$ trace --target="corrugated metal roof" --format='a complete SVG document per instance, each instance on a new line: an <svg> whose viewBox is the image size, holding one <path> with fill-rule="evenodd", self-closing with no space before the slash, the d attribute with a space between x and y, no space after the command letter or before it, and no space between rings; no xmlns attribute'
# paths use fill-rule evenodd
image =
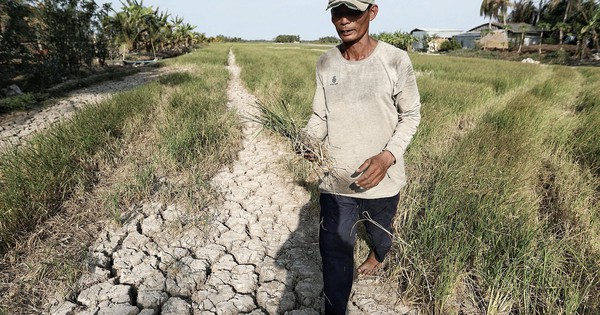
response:
<svg viewBox="0 0 600 315"><path fill-rule="evenodd" d="M462 30L448 29L425 28L424 28L415 28L409 33L412 34L416 32L424 32L428 34L429 35L435 35L439 37L446 38L450 38L454 36L463 32Z"/></svg>
<svg viewBox="0 0 600 315"><path fill-rule="evenodd" d="M446 29L428 28L416 28L411 31L412 32L417 31L434 32L438 31L443 32L462 32L462 30L452 29Z"/></svg>
<svg viewBox="0 0 600 315"><path fill-rule="evenodd" d="M491 23L491 24L493 28L507 30L514 33L522 33L523 31L528 32L540 32L541 30L535 26L525 23L508 23L505 25L501 23L495 22ZM484 23L467 31L467 32L471 32L475 30L480 28L489 26L489 23Z"/></svg>
<svg viewBox="0 0 600 315"><path fill-rule="evenodd" d="M455 36L460 37L481 37L481 33L479 32L466 32L455 35Z"/></svg>

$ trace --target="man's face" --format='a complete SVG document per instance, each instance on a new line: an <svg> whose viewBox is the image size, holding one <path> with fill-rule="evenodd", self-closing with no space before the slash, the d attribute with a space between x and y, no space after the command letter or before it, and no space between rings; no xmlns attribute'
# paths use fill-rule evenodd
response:
<svg viewBox="0 0 600 315"><path fill-rule="evenodd" d="M377 15L377 6L373 5L363 12L357 10L353 10L344 5L339 6L331 9L331 13L332 21L341 40L345 43L353 43L358 41L363 38L368 31L369 27L369 22Z"/></svg>

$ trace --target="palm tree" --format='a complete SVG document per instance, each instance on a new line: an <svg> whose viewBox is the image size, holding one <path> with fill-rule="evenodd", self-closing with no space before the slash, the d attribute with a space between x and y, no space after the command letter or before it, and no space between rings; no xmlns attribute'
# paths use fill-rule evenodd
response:
<svg viewBox="0 0 600 315"><path fill-rule="evenodd" d="M171 26L168 21L170 14L161 12L160 13L158 7L152 14L145 16L144 22L147 28L144 32L144 39L148 42L144 43L148 46L148 43L153 53L154 58L156 59L156 43L161 43L168 35L171 31Z"/></svg>
<svg viewBox="0 0 600 315"><path fill-rule="evenodd" d="M540 0L539 3L536 13L536 15L535 20L533 24L537 26L540 21L540 20L543 10L545 6L545 0Z"/></svg>
<svg viewBox="0 0 600 315"><path fill-rule="evenodd" d="M172 28L172 32L170 38L170 43L171 49L176 49L181 43L181 37L182 37L180 29L182 28L184 21L182 17L176 16L171 22Z"/></svg>
<svg viewBox="0 0 600 315"><path fill-rule="evenodd" d="M173 23L172 44L175 48L188 48L194 45L196 34L194 30L196 27L188 23L184 23L182 18L177 17L171 22Z"/></svg>
<svg viewBox="0 0 600 315"><path fill-rule="evenodd" d="M137 49L143 42L142 36L150 27L151 22L155 15L155 12L150 8L143 6L143 0L139 2L136 0L126 0L126 3L121 2L123 6L120 12L115 12L115 16L109 18L108 23L113 29L117 35L117 42L125 46L127 52L139 50Z"/></svg>
<svg viewBox="0 0 600 315"><path fill-rule="evenodd" d="M491 28L491 24L492 18L496 18L498 20L502 19L503 24L506 25L507 12L510 5L511 5L510 0L483 0L480 9L480 15L485 17L489 17L490 20L489 25L490 30Z"/></svg>
<svg viewBox="0 0 600 315"><path fill-rule="evenodd" d="M596 1L590 0L585 1L576 3L576 8L579 14L582 18L580 19L581 25L578 32L579 33L578 40L578 47L580 51L580 57L583 59L587 41L589 38L590 34L592 34L593 40L597 49L598 47L598 33L597 29L600 22L600 5Z"/></svg>
<svg viewBox="0 0 600 315"><path fill-rule="evenodd" d="M562 27L557 27L559 30L559 43L562 47L563 43L564 33L566 28L565 26L567 25L567 21L574 7L578 4L580 0L551 0L550 4L552 8L556 8L556 7L564 2L566 2L566 7L564 13L562 24L561 23Z"/></svg>
<svg viewBox="0 0 600 315"><path fill-rule="evenodd" d="M182 47L189 47L193 45L204 38L193 32L196 27L184 22L183 18L176 17L172 20L170 14L151 7L144 7L143 0L124 0L127 2L122 2L122 7L120 13L113 10L116 14L112 17L107 17L103 23L104 27L114 34L117 43L125 47L124 59L126 52L137 51L141 48L145 48L146 52L152 52L155 59L157 50L162 50L166 48L175 49Z"/></svg>
<svg viewBox="0 0 600 315"><path fill-rule="evenodd" d="M158 45L160 50L164 49L172 33L173 25L169 21L170 14L165 12L166 13L161 13L157 15L157 19L156 22L151 29L151 34L153 39Z"/></svg>
<svg viewBox="0 0 600 315"><path fill-rule="evenodd" d="M483 0L480 9L480 16L487 18L489 17L489 24L488 28L491 29L492 18L494 17L497 12L496 8L495 7L495 1L493 0Z"/></svg>
<svg viewBox="0 0 600 315"><path fill-rule="evenodd" d="M502 21L505 26L506 24L506 22L508 9L511 5L511 4L510 0L496 0L497 6L499 12L497 15L497 16L502 18Z"/></svg>
<svg viewBox="0 0 600 315"><path fill-rule="evenodd" d="M537 25L541 32L539 48L539 53L541 56L542 52L542 45L544 36L544 32L549 30L551 29L551 25L549 23L543 22Z"/></svg>
<svg viewBox="0 0 600 315"><path fill-rule="evenodd" d="M558 22L560 23L556 23L552 30L558 30L560 35L559 36L559 45L561 46L561 50L563 50L563 42L564 42L563 38L565 33L571 31L572 27L570 24L562 22Z"/></svg>
<svg viewBox="0 0 600 315"><path fill-rule="evenodd" d="M528 23L534 23L537 15L536 9L534 5L532 0L518 0L513 4L513 8L509 16L509 21L513 23L519 23L523 22Z"/></svg>
<svg viewBox="0 0 600 315"><path fill-rule="evenodd" d="M519 30L521 33L521 38L519 44L518 52L516 53L520 54L522 50L522 47L524 43L525 37L527 30L529 30L529 26L525 24L524 24L520 26L519 25Z"/></svg>
<svg viewBox="0 0 600 315"><path fill-rule="evenodd" d="M592 21L593 19L595 27L592 27L593 41L596 52L600 52L600 5L598 5L595 10L593 14Z"/></svg>

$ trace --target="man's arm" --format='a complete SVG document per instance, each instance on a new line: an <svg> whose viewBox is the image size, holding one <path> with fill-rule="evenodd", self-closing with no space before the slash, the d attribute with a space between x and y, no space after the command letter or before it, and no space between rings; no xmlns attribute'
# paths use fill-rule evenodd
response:
<svg viewBox="0 0 600 315"><path fill-rule="evenodd" d="M406 59L401 62L400 80L394 91L395 104L398 112L398 122L393 135L382 152L368 159L358 168L357 173L363 173L354 183L359 187L365 189L369 189L378 185L385 177L390 166L396 162L396 158L401 158L406 150L415 133L420 121L420 99L416 79L410 60L406 54Z"/></svg>
<svg viewBox="0 0 600 315"><path fill-rule="evenodd" d="M321 141L327 136L326 111L325 97L323 85L320 79L317 70L316 79L316 87L312 105L313 109L313 113L310 118L307 124L303 130L310 136Z"/></svg>
<svg viewBox="0 0 600 315"><path fill-rule="evenodd" d="M406 53L405 58L401 64L402 68L401 74L405 79L400 81L396 88L395 95L395 102L398 113L398 123L392 137L386 146L385 150L389 150L394 156L399 157L403 156L416 131L421 119L420 110L421 106L419 93L417 85L416 77L413 70L412 64Z"/></svg>

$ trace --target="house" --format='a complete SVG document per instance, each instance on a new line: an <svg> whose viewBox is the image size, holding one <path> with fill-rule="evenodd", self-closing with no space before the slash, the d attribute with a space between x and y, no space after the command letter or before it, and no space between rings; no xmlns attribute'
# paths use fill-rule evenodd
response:
<svg viewBox="0 0 600 315"><path fill-rule="evenodd" d="M453 40L460 44L463 49L471 49L477 47L478 42L481 38L481 32L466 32L453 36Z"/></svg>
<svg viewBox="0 0 600 315"><path fill-rule="evenodd" d="M532 25L525 23L510 23L504 24L495 22L482 24L463 33L454 36L454 40L460 43L464 49L476 47L478 43L482 46L489 48L506 49L513 45L518 45L523 39L523 45L527 46L532 45L537 45L540 43L542 30Z"/></svg>
<svg viewBox="0 0 600 315"><path fill-rule="evenodd" d="M442 29L420 28L415 28L409 33L417 39L413 44L413 50L417 51L422 50L426 50L430 52L434 52L438 50L439 46L442 42L450 39L454 36L463 32L460 30Z"/></svg>

